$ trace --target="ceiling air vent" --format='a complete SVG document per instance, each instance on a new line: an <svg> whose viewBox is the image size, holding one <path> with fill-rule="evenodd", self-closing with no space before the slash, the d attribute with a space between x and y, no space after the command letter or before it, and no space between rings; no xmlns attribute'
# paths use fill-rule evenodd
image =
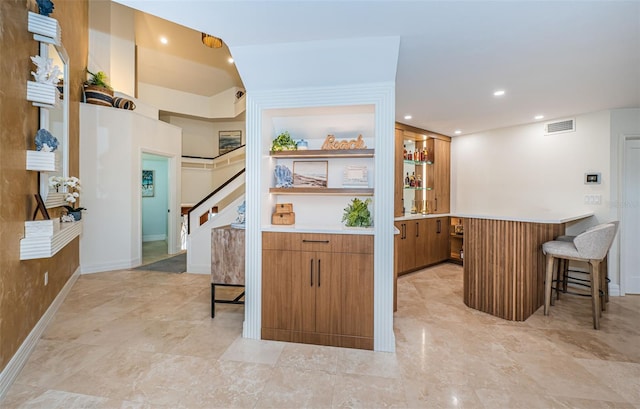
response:
<svg viewBox="0 0 640 409"><path fill-rule="evenodd" d="M567 132L571 132L575 131L575 119L566 119L564 120L547 123L545 126L545 134L549 135L550 134L555 134Z"/></svg>

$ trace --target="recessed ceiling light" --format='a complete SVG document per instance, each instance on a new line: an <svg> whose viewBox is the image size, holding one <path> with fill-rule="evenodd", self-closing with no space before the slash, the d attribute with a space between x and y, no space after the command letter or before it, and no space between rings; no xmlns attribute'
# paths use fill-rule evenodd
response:
<svg viewBox="0 0 640 409"><path fill-rule="evenodd" d="M460 130L455 130L454 133L458 135L462 133L462 131Z"/></svg>
<svg viewBox="0 0 640 409"><path fill-rule="evenodd" d="M544 118L544 115L537 115L533 118L536 120L539 120Z"/></svg>
<svg viewBox="0 0 640 409"><path fill-rule="evenodd" d="M234 59L231 57L228 58L228 63L232 64L233 62L234 64Z"/></svg>
<svg viewBox="0 0 640 409"><path fill-rule="evenodd" d="M405 120L409 120L413 118L412 117L411 115L405 115L404 118Z"/></svg>
<svg viewBox="0 0 640 409"><path fill-rule="evenodd" d="M165 37L160 37L160 41L161 43L166 45L167 43L168 45L168 39Z"/></svg>
<svg viewBox="0 0 640 409"><path fill-rule="evenodd" d="M494 96L501 96L505 95L505 91L503 90L498 90L493 93Z"/></svg>

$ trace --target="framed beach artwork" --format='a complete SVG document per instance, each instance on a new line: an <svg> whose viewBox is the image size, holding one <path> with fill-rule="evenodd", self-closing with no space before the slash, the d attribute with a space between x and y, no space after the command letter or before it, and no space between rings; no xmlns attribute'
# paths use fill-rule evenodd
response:
<svg viewBox="0 0 640 409"><path fill-rule="evenodd" d="M293 161L293 186L296 187L319 188L327 188L328 161Z"/></svg>
<svg viewBox="0 0 640 409"><path fill-rule="evenodd" d="M241 146L242 131L238 130L231 131L219 131L219 155L226 153L235 149Z"/></svg>
<svg viewBox="0 0 640 409"><path fill-rule="evenodd" d="M153 197L155 193L154 186L155 181L154 176L154 170L142 170L142 197Z"/></svg>

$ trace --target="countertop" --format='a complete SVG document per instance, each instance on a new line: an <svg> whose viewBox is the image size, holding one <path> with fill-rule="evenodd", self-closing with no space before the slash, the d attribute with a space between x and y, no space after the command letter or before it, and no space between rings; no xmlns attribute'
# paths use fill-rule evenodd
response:
<svg viewBox="0 0 640 409"><path fill-rule="evenodd" d="M366 235L374 235L375 231L373 228L346 227L342 225L331 225L321 226L315 225L311 226L299 225L267 225L262 227L261 231L266 232L275 232L298 233L312 233L335 234Z"/></svg>
<svg viewBox="0 0 640 409"><path fill-rule="evenodd" d="M454 215L446 213L444 214L410 214L403 216L394 218L394 221L404 221L415 220L431 218L454 216Z"/></svg>
<svg viewBox="0 0 640 409"><path fill-rule="evenodd" d="M594 215L594 212L544 212L536 213L506 214L499 215L481 214L472 214L460 213L450 214L454 217L467 218L482 219L499 220L521 222L555 224L561 224L586 218Z"/></svg>

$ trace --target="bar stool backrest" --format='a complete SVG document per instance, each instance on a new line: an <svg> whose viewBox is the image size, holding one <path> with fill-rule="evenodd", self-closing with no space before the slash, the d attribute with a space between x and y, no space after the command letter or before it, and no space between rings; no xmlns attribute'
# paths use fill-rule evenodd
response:
<svg viewBox="0 0 640 409"><path fill-rule="evenodd" d="M607 223L595 227L576 236L573 242L580 256L585 259L594 260L602 260L607 254L613 242L616 233L617 227L614 223Z"/></svg>

